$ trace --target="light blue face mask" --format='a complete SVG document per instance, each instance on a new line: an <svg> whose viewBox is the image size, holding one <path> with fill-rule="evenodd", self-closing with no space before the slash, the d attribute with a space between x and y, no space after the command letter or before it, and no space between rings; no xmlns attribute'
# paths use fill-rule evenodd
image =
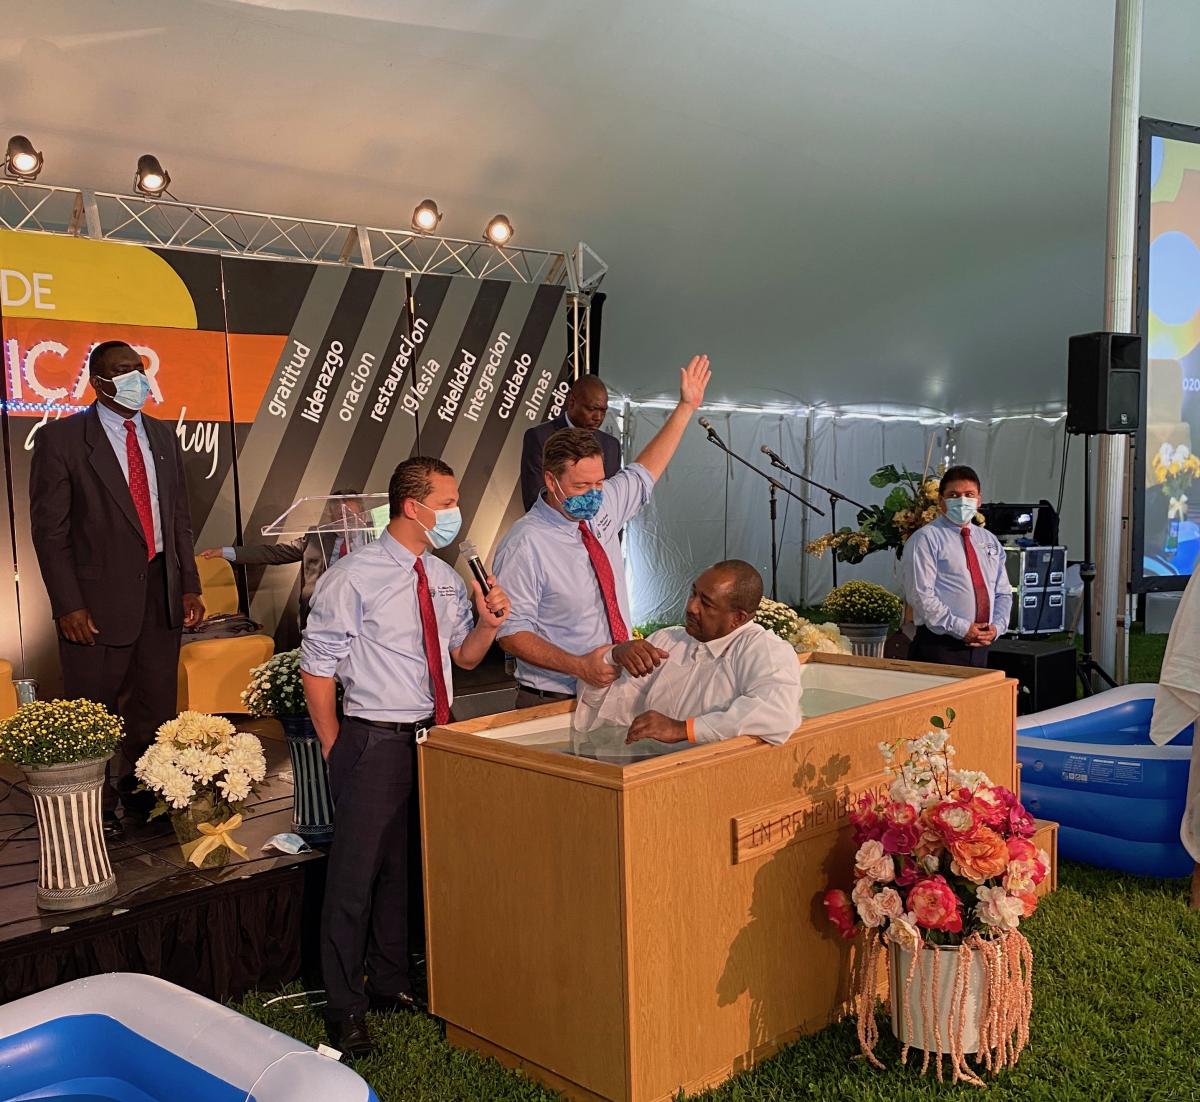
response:
<svg viewBox="0 0 1200 1102"><path fill-rule="evenodd" d="M603 493L601 489L593 488L582 494L569 497L565 497L560 483L555 479L561 496L562 506L567 515L573 519L580 521L589 521L597 515L602 505Z"/></svg>
<svg viewBox="0 0 1200 1102"><path fill-rule="evenodd" d="M150 393L150 383L143 371L132 370L107 380L115 389L115 394L111 396L123 408L137 412L142 409Z"/></svg>
<svg viewBox="0 0 1200 1102"><path fill-rule="evenodd" d="M961 526L971 523L978 509L978 499L974 497L951 498L946 501L947 517L954 523Z"/></svg>
<svg viewBox="0 0 1200 1102"><path fill-rule="evenodd" d="M436 524L430 529L423 529L433 549L440 549L449 545L459 533L461 526L461 513L458 507L440 510L434 510L418 502L421 507L434 514Z"/></svg>

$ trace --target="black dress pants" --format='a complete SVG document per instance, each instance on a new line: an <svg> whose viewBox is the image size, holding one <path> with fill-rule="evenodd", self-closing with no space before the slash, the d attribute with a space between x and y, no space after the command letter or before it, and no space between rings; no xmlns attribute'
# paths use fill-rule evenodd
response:
<svg viewBox="0 0 1200 1102"><path fill-rule="evenodd" d="M926 627L920 625L917 629L909 655L910 660L925 662L981 668L987 668L989 647L971 647L959 639L929 631Z"/></svg>
<svg viewBox="0 0 1200 1102"><path fill-rule="evenodd" d="M115 812L118 801L140 812L147 812L155 800L148 794L133 795L137 782L133 775L134 763L154 740L158 728L177 714L177 690L181 627L170 627L164 557L161 553L148 562L145 607L140 635L133 643L123 646L107 645L101 632L93 645L71 643L59 635L60 660L64 678L64 693L68 699L88 699L102 704L125 721L126 735L117 753L109 763L108 780L101 799L105 813Z"/></svg>
<svg viewBox="0 0 1200 1102"><path fill-rule="evenodd" d="M423 929L419 816L415 735L410 731L393 731L347 715L328 759L330 789L335 805L336 829L328 860L321 934L321 963L327 997L326 1016L334 1021L360 1015L368 1009L367 987L380 996L413 993L410 952L420 946Z"/></svg>

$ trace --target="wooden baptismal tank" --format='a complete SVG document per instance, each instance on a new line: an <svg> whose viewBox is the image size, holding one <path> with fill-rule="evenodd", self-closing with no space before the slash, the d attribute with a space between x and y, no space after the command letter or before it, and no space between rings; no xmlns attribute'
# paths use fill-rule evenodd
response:
<svg viewBox="0 0 1200 1102"><path fill-rule="evenodd" d="M848 886L853 860L847 811L859 796L887 785L878 744L925 733L932 715L954 708L955 764L1015 789L1015 683L1000 672L832 655L802 655L803 723L787 743L776 747L745 736L710 746L623 745L623 732L571 738L571 701L434 728L420 749L430 1007L447 1025L448 1040L494 1056L576 1099L655 1102L715 1085L801 1035L821 1029L844 1012L850 952L825 919L821 898L829 886Z"/></svg>

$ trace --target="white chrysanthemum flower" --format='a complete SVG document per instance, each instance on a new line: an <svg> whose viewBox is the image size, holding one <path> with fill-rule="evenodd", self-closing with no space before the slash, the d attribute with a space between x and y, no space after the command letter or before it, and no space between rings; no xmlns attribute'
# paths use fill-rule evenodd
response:
<svg viewBox="0 0 1200 1102"><path fill-rule="evenodd" d="M229 801L235 803L243 801L250 795L251 787L250 778L243 772L236 770L231 770L226 774L225 778L218 782L218 787L225 798Z"/></svg>

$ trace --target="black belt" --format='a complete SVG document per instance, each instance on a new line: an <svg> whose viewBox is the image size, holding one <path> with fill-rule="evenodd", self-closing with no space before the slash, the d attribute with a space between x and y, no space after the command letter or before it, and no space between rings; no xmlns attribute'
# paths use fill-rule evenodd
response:
<svg viewBox="0 0 1200 1102"><path fill-rule="evenodd" d="M413 723L404 723L388 721L380 721L351 715L346 717L359 723L379 729L401 734L415 734L420 730L427 730L435 726L433 717Z"/></svg>
<svg viewBox="0 0 1200 1102"><path fill-rule="evenodd" d="M517 684L518 691L533 695L542 699L552 699L556 700L573 698L573 694L549 690L543 690L532 687L518 681Z"/></svg>

